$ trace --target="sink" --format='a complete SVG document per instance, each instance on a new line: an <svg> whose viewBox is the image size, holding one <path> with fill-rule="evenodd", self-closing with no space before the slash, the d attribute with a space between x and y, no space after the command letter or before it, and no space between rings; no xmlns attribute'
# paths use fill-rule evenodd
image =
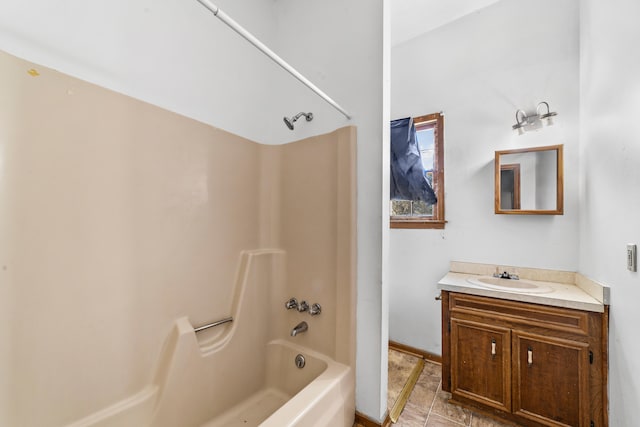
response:
<svg viewBox="0 0 640 427"><path fill-rule="evenodd" d="M477 278L468 278L467 281L472 284L489 289L498 290L509 292L522 293L548 293L553 292L553 289L545 285L526 280L503 279L489 276L481 276Z"/></svg>

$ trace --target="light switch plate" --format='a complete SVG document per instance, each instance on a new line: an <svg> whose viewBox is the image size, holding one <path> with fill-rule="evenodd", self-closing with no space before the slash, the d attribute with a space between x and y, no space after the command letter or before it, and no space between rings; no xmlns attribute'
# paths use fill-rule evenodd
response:
<svg viewBox="0 0 640 427"><path fill-rule="evenodd" d="M636 272L637 270L637 248L635 244L628 244L627 247L627 268L629 271Z"/></svg>

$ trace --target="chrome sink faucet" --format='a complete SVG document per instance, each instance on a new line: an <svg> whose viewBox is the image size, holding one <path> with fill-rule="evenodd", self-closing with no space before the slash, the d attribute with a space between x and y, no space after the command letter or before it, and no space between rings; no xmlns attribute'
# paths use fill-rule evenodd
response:
<svg viewBox="0 0 640 427"><path fill-rule="evenodd" d="M493 272L493 277L498 278L504 279L519 280L519 276L515 272L510 274L506 270L501 273L500 272L500 267L496 265L496 269L494 273Z"/></svg>
<svg viewBox="0 0 640 427"><path fill-rule="evenodd" d="M291 336L294 337L301 333L305 332L308 330L308 326L307 322L303 321L304 322L301 322L293 328L291 332Z"/></svg>

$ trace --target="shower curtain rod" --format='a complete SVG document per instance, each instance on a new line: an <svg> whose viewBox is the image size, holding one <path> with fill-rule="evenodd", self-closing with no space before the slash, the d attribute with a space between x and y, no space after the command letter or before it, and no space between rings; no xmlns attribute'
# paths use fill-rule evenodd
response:
<svg viewBox="0 0 640 427"><path fill-rule="evenodd" d="M210 11L224 23L252 44L267 56L296 78L332 106L344 115L347 119L351 119L351 115L347 112L338 104L310 81L295 69L244 28L222 11L215 5L208 0L196 0Z"/></svg>

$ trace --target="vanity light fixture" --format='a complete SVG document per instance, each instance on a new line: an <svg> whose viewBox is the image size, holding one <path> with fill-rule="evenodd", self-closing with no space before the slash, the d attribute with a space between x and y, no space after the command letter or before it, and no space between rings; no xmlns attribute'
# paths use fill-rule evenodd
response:
<svg viewBox="0 0 640 427"><path fill-rule="evenodd" d="M557 112L551 112L548 102L543 101L537 105L535 114L529 115L522 109L518 109L516 112L516 124L512 126L512 130L517 130L519 135L521 135L526 131L539 129L546 121L546 125L549 126L553 124L553 117L557 115ZM546 107L546 112L544 111L544 107Z"/></svg>

